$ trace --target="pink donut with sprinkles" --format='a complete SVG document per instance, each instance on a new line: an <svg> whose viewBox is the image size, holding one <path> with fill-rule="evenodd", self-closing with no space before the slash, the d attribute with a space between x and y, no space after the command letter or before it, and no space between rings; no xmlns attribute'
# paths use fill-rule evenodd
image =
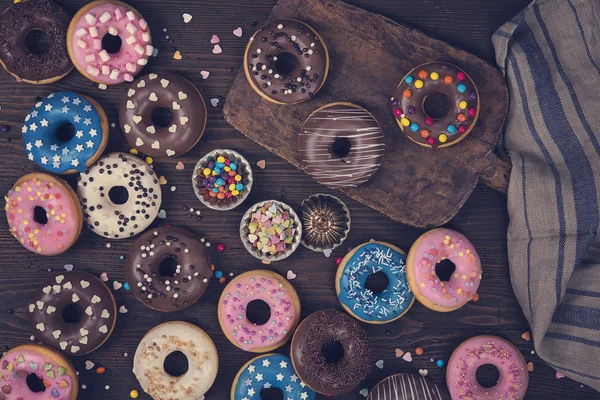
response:
<svg viewBox="0 0 600 400"><path fill-rule="evenodd" d="M481 261L474 247L468 239L460 233L449 229L439 228L425 233L412 245L407 259L406 270L409 285L415 297L425 306L435 311L444 312L453 311L461 307L474 298L479 287L482 277Z"/></svg>
<svg viewBox="0 0 600 400"><path fill-rule="evenodd" d="M220 325L227 338L236 346L242 350L255 353L270 352L285 344L292 336L300 320L300 303L297 293L290 283L283 277L273 272L266 270L254 270L242 274L233 279L226 287L221 296L218 307L218 316Z"/></svg>
<svg viewBox="0 0 600 400"><path fill-rule="evenodd" d="M477 336L463 342L454 352L450 358L447 367L446 381L452 399L469 400L520 400L524 399L528 386L528 372L522 355L511 343L501 338L493 336ZM486 388L479 383L476 378L476 372L482 365L491 365L497 368L500 376L495 386Z"/></svg>
<svg viewBox="0 0 600 400"><path fill-rule="evenodd" d="M67 34L67 45L70 58L77 69L86 77L95 82L110 85L133 81L135 77L147 63L154 50L151 40L150 30L147 23L137 10L122 2L110 0L96 0L84 7L75 15L70 24Z"/></svg>
<svg viewBox="0 0 600 400"><path fill-rule="evenodd" d="M41 255L52 256L63 253L75 243L81 232L83 221L83 215L77 195L67 183L56 177L43 173L30 173L20 178L9 191L5 198L6 202L5 208L11 234L27 249Z"/></svg>

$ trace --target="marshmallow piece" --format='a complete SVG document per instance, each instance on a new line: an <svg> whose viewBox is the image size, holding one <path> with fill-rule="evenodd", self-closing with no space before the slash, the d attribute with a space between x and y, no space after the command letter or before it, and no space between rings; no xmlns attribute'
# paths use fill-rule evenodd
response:
<svg viewBox="0 0 600 400"><path fill-rule="evenodd" d="M140 55L144 54L144 48L139 45L136 45L134 48L136 52Z"/></svg>
<svg viewBox="0 0 600 400"><path fill-rule="evenodd" d="M98 68L94 67L95 66L88 65L87 70L88 73L93 76L98 76L100 72Z"/></svg>
<svg viewBox="0 0 600 400"><path fill-rule="evenodd" d="M84 28L79 28L76 32L76 36L80 38L84 36L88 33Z"/></svg>
<svg viewBox="0 0 600 400"><path fill-rule="evenodd" d="M143 66L147 64L148 60L144 58L140 58L142 59L138 59L137 64Z"/></svg>
<svg viewBox="0 0 600 400"><path fill-rule="evenodd" d="M121 8L117 8L115 11L115 17L116 21L119 21L123 16L123 14Z"/></svg>
<svg viewBox="0 0 600 400"><path fill-rule="evenodd" d="M103 23L105 23L109 21L112 17L110 13L106 12L105 12L101 15L100 20L100 22Z"/></svg>
<svg viewBox="0 0 600 400"><path fill-rule="evenodd" d="M97 20L95 16L89 13L87 13L85 17L85 19L90 25L94 25L95 24Z"/></svg>
<svg viewBox="0 0 600 400"><path fill-rule="evenodd" d="M85 49L87 46L87 42L84 41L80 39L78 39L76 43L80 48Z"/></svg>
<svg viewBox="0 0 600 400"><path fill-rule="evenodd" d="M117 69L113 69L109 75L110 79L115 80L117 80L119 75L119 70Z"/></svg>
<svg viewBox="0 0 600 400"><path fill-rule="evenodd" d="M126 65L126 67L127 71L132 72L132 73L136 71L137 68L135 64L133 63L128 62Z"/></svg>
<svg viewBox="0 0 600 400"><path fill-rule="evenodd" d="M135 34L137 32L137 28L131 23L128 23L126 27L127 31L131 34Z"/></svg>
<svg viewBox="0 0 600 400"><path fill-rule="evenodd" d="M99 55L103 62L106 62L110 60L110 57L106 50L103 50L99 52Z"/></svg>
<svg viewBox="0 0 600 400"><path fill-rule="evenodd" d="M126 39L126 43L130 45L133 45L137 40L135 36L130 36Z"/></svg>
<svg viewBox="0 0 600 400"><path fill-rule="evenodd" d="M97 38L93 39L93 49L97 50L101 50L102 48L101 40Z"/></svg>
<svg viewBox="0 0 600 400"><path fill-rule="evenodd" d="M134 79L132 75L127 73L123 75L123 77L125 81L129 82L133 82Z"/></svg>
<svg viewBox="0 0 600 400"><path fill-rule="evenodd" d="M102 74L105 75L109 75L110 71L110 67L106 65L103 65L102 68Z"/></svg>
<svg viewBox="0 0 600 400"><path fill-rule="evenodd" d="M87 63L91 63L95 62L95 55L92 53L85 55L85 60Z"/></svg>
<svg viewBox="0 0 600 400"><path fill-rule="evenodd" d="M142 30L145 30L148 26L147 22L143 19L140 19L138 22L139 25Z"/></svg>
<svg viewBox="0 0 600 400"><path fill-rule="evenodd" d="M136 17L133 11L129 10L130 11L127 11L126 15L129 21L134 21Z"/></svg>
<svg viewBox="0 0 600 400"><path fill-rule="evenodd" d="M118 30L115 28L111 26L108 31L112 36L117 36L118 34Z"/></svg>
<svg viewBox="0 0 600 400"><path fill-rule="evenodd" d="M147 56L151 56L153 52L154 47L151 45L146 45L145 54Z"/></svg>
<svg viewBox="0 0 600 400"><path fill-rule="evenodd" d="M96 27L94 26L93 26L89 28L89 32L92 37L98 37L98 31Z"/></svg>
<svg viewBox="0 0 600 400"><path fill-rule="evenodd" d="M150 40L150 34L148 32L144 32L142 35L142 38L144 42L149 42Z"/></svg>

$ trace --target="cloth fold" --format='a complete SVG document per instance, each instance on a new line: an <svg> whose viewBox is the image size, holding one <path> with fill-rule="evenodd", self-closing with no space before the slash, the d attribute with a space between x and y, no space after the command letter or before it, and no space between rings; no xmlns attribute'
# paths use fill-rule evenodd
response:
<svg viewBox="0 0 600 400"><path fill-rule="evenodd" d="M534 343L538 355L552 367L573 379L600 390L600 241L598 235L600 211L600 0L537 0L495 32L492 39L496 52L496 60L507 81L511 103L502 146L510 154L513 165L508 194L509 227L508 244L511 279L515 293L531 326Z"/></svg>

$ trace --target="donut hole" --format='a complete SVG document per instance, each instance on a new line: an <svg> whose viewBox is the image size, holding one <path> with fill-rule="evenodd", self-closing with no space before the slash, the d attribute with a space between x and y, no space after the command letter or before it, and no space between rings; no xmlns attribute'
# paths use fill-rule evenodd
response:
<svg viewBox="0 0 600 400"><path fill-rule="evenodd" d="M284 395L283 391L279 388L265 388L261 390L259 395L261 400L284 400Z"/></svg>
<svg viewBox="0 0 600 400"><path fill-rule="evenodd" d="M80 322L82 318L83 314L83 310L81 306L77 303L70 303L65 306L62 311L62 318L66 324L74 324Z"/></svg>
<svg viewBox="0 0 600 400"><path fill-rule="evenodd" d="M500 378L500 373L497 367L493 365L489 364L484 364L479 367L476 371L476 380L482 387L487 388L491 388L497 385Z"/></svg>
<svg viewBox="0 0 600 400"><path fill-rule="evenodd" d="M25 36L24 40L24 44L28 52L36 56L41 56L47 53L51 46L52 42L49 35L45 32L39 29L35 29L28 32Z"/></svg>
<svg viewBox="0 0 600 400"><path fill-rule="evenodd" d="M450 109L450 101L447 95L440 93L436 92L426 96L423 101L423 110L426 115L435 120L443 118L449 113Z"/></svg>
<svg viewBox="0 0 600 400"><path fill-rule="evenodd" d="M248 303L246 310L246 317L252 324L257 325L264 325L270 320L271 314L270 306L266 302L262 300L258 299L259 300L253 300Z"/></svg>
<svg viewBox="0 0 600 400"><path fill-rule="evenodd" d="M334 364L342 360L344 356L344 348L340 341L334 340L330 340L322 345L321 350L321 354L326 362L330 364Z"/></svg>
<svg viewBox="0 0 600 400"><path fill-rule="evenodd" d="M67 142L71 140L74 136L75 134L75 126L70 123L65 123L61 125L56 129L55 134L56 139L60 142Z"/></svg>
<svg viewBox="0 0 600 400"><path fill-rule="evenodd" d="M122 40L121 39L118 35L114 36L109 33L105 34L102 40L102 47L107 53L111 54L118 53L121 48L122 44Z"/></svg>
<svg viewBox="0 0 600 400"><path fill-rule="evenodd" d="M365 288L369 290L375 294L381 293L387 289L389 285L389 280L388 275L381 271L377 272L369 275L366 280L365 284Z"/></svg>
<svg viewBox="0 0 600 400"><path fill-rule="evenodd" d="M48 219L46 210L43 207L39 206L35 206L33 214L33 220L39 224L44 225L48 223Z"/></svg>
<svg viewBox="0 0 600 400"><path fill-rule="evenodd" d="M334 140L331 149L331 153L335 156L341 158L347 156L350 152L352 146L351 141L347 138L343 137L339 137Z"/></svg>
<svg viewBox="0 0 600 400"><path fill-rule="evenodd" d="M174 277L176 273L178 263L176 258L172 256L167 256L166 258L162 260L159 266L159 273L161 277Z"/></svg>
<svg viewBox="0 0 600 400"><path fill-rule="evenodd" d="M177 377L184 375L188 371L189 365L188 359L186 355L180 351L175 351L166 357L163 365L164 369L170 376Z"/></svg>
<svg viewBox="0 0 600 400"><path fill-rule="evenodd" d="M127 189L123 186L113 186L109 191L108 195L110 199L114 204L119 205L125 204L128 201L129 197L129 193Z"/></svg>
<svg viewBox="0 0 600 400"><path fill-rule="evenodd" d="M159 127L164 128L168 126L172 123L173 118L173 114L171 109L163 107L155 107L151 114L151 119L154 125Z"/></svg>
<svg viewBox="0 0 600 400"><path fill-rule="evenodd" d="M440 281L446 282L450 281L451 278L456 269L455 265L451 260L445 259L436 264L435 270L436 274Z"/></svg>
<svg viewBox="0 0 600 400"><path fill-rule="evenodd" d="M44 384L43 379L39 378L35 373L30 373L27 375L26 382L27 386L31 391L35 393L43 392L47 389L46 388Z"/></svg>
<svg viewBox="0 0 600 400"><path fill-rule="evenodd" d="M296 56L288 52L283 52L278 54L275 63L275 67L277 71L281 74L286 75L290 74L296 70L298 64L298 60Z"/></svg>

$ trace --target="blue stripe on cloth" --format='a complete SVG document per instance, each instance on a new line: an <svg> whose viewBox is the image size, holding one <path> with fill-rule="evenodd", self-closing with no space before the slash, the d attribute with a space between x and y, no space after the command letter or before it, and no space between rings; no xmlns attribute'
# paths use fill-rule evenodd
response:
<svg viewBox="0 0 600 400"><path fill-rule="evenodd" d="M527 253L527 283L528 303L531 322L529 324L533 325L533 316L531 294L531 254L532 236L532 232L529 220L527 204L526 187L525 160L522 154L520 154L521 160L521 171L522 189L522 193L524 209L524 218L528 236Z"/></svg>
<svg viewBox="0 0 600 400"><path fill-rule="evenodd" d="M600 341L597 341L566 334L559 333L553 332L546 332L545 338L555 339L560 340L575 342L585 344L594 347L600 347Z"/></svg>
<svg viewBox="0 0 600 400"><path fill-rule="evenodd" d="M596 298L600 298L600 292L589 291L576 289L567 288L566 293L579 296L583 296Z"/></svg>
<svg viewBox="0 0 600 400"><path fill-rule="evenodd" d="M497 36L509 39L511 38L512 34L510 33L499 29L495 32L494 32L493 36Z"/></svg>
<svg viewBox="0 0 600 400"><path fill-rule="evenodd" d="M561 303L556 310L552 317L552 322L565 325L569 325L587 329L600 330L600 309L598 308L587 307L576 305Z"/></svg>
<svg viewBox="0 0 600 400"><path fill-rule="evenodd" d="M596 236L596 231L598 227L599 216L595 185L592 167L578 139L569 123L558 92L553 84L551 69L543 55L542 50L528 24L524 22L517 28L522 34L519 41L530 68L543 119L550 135L561 153L569 172L574 193L573 196L577 227L575 266L581 262ZM548 44L552 50L557 67L569 89L572 99L577 106L577 115L586 129L589 125L582 112L576 95L557 57L554 45L539 11L539 6L535 3L534 11ZM558 305L561 297L564 268L564 258L561 254L565 247L564 215L563 214L559 243L559 256L562 260L558 265L556 279L556 300ZM587 133L593 137L591 130Z"/></svg>
<svg viewBox="0 0 600 400"><path fill-rule="evenodd" d="M565 240L566 233L562 187L558 171L556 166L550 155L548 150L541 139L534 124L527 95L525 91L522 75L515 56L511 49L509 50L508 57L512 67L521 100L523 106L523 110L528 129L531 133L535 141L545 158L554 178L555 186L557 210L557 214L559 222L559 233L560 237L558 245L557 262L557 271L559 268L562 272L562 266L564 262ZM556 304L560 301L561 295L559 291L556 296ZM528 286L528 293L532 288Z"/></svg>
<svg viewBox="0 0 600 400"><path fill-rule="evenodd" d="M583 43L586 50L587 55L589 59L592 64L597 70L600 74L600 68L593 58L589 46L580 18L577 10L571 0L568 0L568 3L574 14L578 28L580 32Z"/></svg>
<svg viewBox="0 0 600 400"><path fill-rule="evenodd" d="M561 366L556 365L547 361L546 362L546 363L556 370L561 370L565 371L584 377L595 380L600 380L600 377L592 375L586 374L588 373L583 373Z"/></svg>

